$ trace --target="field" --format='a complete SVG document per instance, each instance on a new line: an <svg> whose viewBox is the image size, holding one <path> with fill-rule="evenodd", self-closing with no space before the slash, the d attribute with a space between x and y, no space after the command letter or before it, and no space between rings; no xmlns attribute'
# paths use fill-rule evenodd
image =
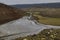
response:
<svg viewBox="0 0 60 40"><path fill-rule="evenodd" d="M60 26L60 18L58 18L46 17L36 14L33 15L38 22L44 24L51 25Z"/></svg>

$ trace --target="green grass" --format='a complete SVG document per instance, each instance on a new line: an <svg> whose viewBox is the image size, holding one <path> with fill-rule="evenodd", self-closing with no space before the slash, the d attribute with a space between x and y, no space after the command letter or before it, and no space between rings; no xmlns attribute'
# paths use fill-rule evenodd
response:
<svg viewBox="0 0 60 40"><path fill-rule="evenodd" d="M40 23L49 25L53 25L60 26L60 18L56 18L48 17L44 17L40 15L35 14L37 15L34 14L33 16L38 19L35 19Z"/></svg>

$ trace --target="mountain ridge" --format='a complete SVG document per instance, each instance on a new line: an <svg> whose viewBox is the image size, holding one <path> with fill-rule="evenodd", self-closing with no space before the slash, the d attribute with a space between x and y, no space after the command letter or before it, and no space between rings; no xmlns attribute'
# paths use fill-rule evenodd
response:
<svg viewBox="0 0 60 40"><path fill-rule="evenodd" d="M35 4L21 4L11 5L11 6L19 8L26 8L37 7L41 7L45 8L43 7L55 8L60 8L60 2L56 2L58 3L47 3Z"/></svg>

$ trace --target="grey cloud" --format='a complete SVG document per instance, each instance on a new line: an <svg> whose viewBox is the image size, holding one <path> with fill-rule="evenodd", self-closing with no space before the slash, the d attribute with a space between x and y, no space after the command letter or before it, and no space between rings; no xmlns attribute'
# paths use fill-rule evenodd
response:
<svg viewBox="0 0 60 40"><path fill-rule="evenodd" d="M60 0L0 0L0 2L11 5L14 4L26 4L37 3L43 3L54 2L60 2Z"/></svg>

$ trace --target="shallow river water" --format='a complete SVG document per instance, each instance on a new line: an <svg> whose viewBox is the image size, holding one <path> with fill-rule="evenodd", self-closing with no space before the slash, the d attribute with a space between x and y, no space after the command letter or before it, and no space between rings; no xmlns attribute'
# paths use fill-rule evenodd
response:
<svg viewBox="0 0 60 40"><path fill-rule="evenodd" d="M28 17L23 17L23 18L16 20L10 22L2 25L0 25L0 37L1 39L10 40L14 39L18 37L24 37L24 36L36 34L45 29L54 28L60 28L60 26L55 26L47 25L36 23L36 21L34 20L28 20Z"/></svg>

